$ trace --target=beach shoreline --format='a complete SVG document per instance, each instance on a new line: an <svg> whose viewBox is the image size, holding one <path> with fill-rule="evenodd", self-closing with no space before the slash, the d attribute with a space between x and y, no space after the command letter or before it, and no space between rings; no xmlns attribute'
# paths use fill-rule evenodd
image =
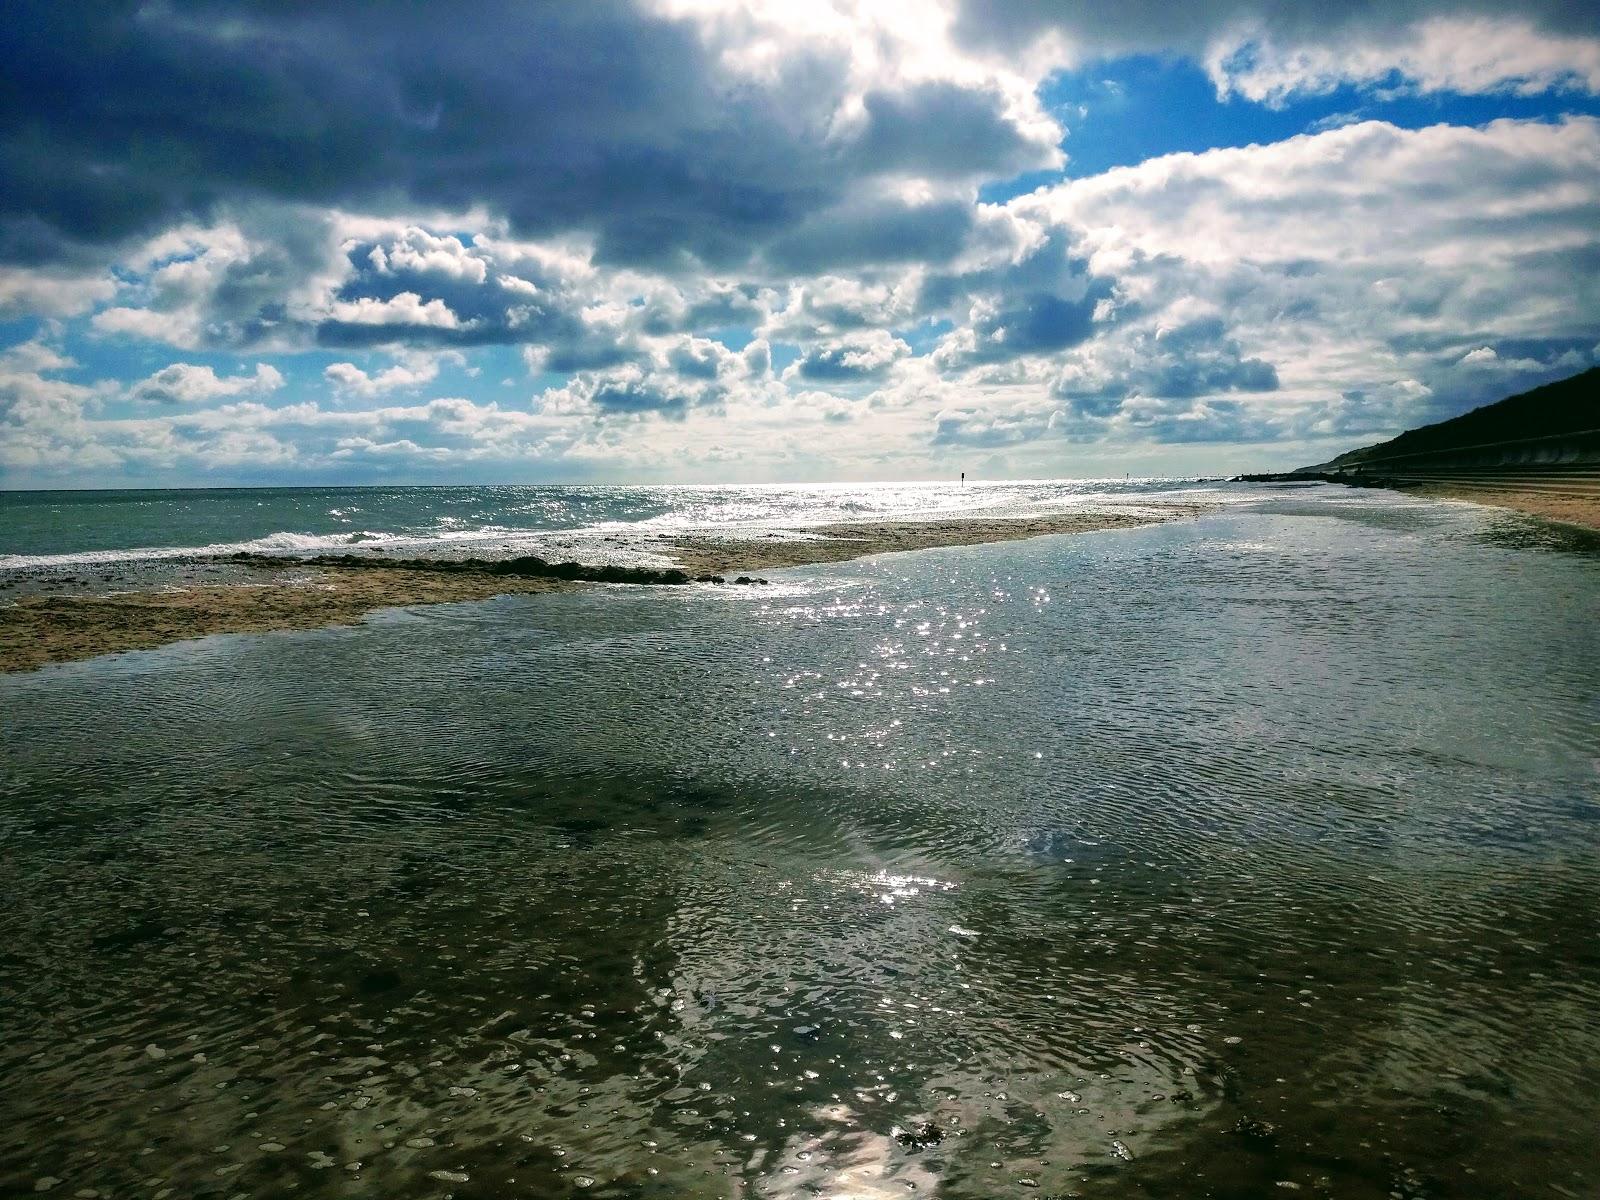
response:
<svg viewBox="0 0 1600 1200"><path fill-rule="evenodd" d="M1506 473L1501 477L1469 476L1458 480L1446 478L1419 479L1352 472L1329 472L1310 468L1299 471L1240 475L1237 482L1280 484L1332 483L1354 488L1385 490L1426 499L1462 502L1519 513L1550 522L1600 533L1600 483L1580 476L1576 479L1525 473Z"/></svg>
<svg viewBox="0 0 1600 1200"><path fill-rule="evenodd" d="M1401 493L1428 499L1459 501L1516 512L1556 523L1575 526L1594 532L1600 532L1600 496L1554 494L1530 488L1490 488L1450 483L1420 483L1390 486Z"/></svg>
<svg viewBox="0 0 1600 1200"><path fill-rule="evenodd" d="M587 569L578 579L563 578L557 569L541 567L538 574L507 573L491 564L470 567L454 561L392 563L375 558L354 562L336 557L239 556L218 561L244 569L227 582L156 588L138 586L91 595L25 595L0 608L0 673L30 671L49 665L138 650L224 633L253 633L357 624L373 611L386 608L483 600L497 596L571 590L601 572ZM1040 516L838 523L797 530L794 539L747 540L698 534L670 540L657 547L688 579L676 578L676 572L639 572L648 577L624 582L667 584L773 569L844 561L878 554L1136 527L1197 516L1212 506L1176 503L1133 512L1099 511Z"/></svg>

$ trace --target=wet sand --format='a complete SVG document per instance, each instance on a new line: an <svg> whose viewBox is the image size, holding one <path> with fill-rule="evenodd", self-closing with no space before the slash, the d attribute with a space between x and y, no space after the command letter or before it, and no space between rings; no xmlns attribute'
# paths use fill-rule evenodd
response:
<svg viewBox="0 0 1600 1200"><path fill-rule="evenodd" d="M953 519L919 522L847 523L820 526L806 532L823 535L820 539L750 541L721 540L707 537L674 539L667 553L689 573L727 574L844 561L881 553L1016 540L1039 536L1127 528L1198 515L1210 507L1199 505L1163 505L1161 515L1108 512L1067 513L1043 517L987 519Z"/></svg>
<svg viewBox="0 0 1600 1200"><path fill-rule="evenodd" d="M261 568L262 581L88 596L27 596L0 610L0 672L21 671L113 653L154 648L168 643L216 634L311 628L358 623L366 614L381 607L477 600L512 592L547 592L575 586L561 581L428 572L309 569L288 559L282 568Z"/></svg>
<svg viewBox="0 0 1600 1200"><path fill-rule="evenodd" d="M250 581L88 595L28 595L0 608L0 672L14 672L213 635L354 624L375 609L485 599L502 594L547 592L579 586L562 580L455 570L376 569L289 558L251 563ZM679 539L654 547L691 574L727 575L783 567L843 561L874 554L1131 527L1198 515L1206 505L1167 505L1158 512L1076 512L1042 517L836 524L806 530L804 540Z"/></svg>
<svg viewBox="0 0 1600 1200"><path fill-rule="evenodd" d="M1396 489L1408 494L1433 499L1459 500L1488 506L1504 508L1548 520L1600 531L1600 495L1589 496L1558 494L1531 489L1526 490L1477 487L1457 484L1429 483L1405 485Z"/></svg>

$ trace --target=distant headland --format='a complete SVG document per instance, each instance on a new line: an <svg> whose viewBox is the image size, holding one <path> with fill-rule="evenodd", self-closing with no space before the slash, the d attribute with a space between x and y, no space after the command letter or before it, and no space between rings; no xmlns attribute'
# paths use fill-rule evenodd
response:
<svg viewBox="0 0 1600 1200"><path fill-rule="evenodd" d="M1391 489L1510 508L1552 520L1600 529L1600 367L1487 405L1454 418L1411 430L1378 444L1353 450L1326 462L1283 473L1242 475L1238 480L1254 482L1299 482L1316 480Z"/></svg>

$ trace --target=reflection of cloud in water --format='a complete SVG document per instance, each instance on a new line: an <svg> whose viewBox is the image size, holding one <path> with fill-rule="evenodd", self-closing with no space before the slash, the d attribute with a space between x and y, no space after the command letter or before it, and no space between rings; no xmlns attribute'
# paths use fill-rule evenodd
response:
<svg viewBox="0 0 1600 1200"><path fill-rule="evenodd" d="M218 639L0 680L10 789L0 800L10 981L0 1068L14 1105L0 1122L0 1178L130 1195L158 1176L178 1194L335 1195L432 1195L464 1174L474 1195L623 1195L999 1196L1035 1193L1277 1195L1280 1180L1331 1193L1517 1194L1536 1182L1592 1176L1599 974L1580 949L1597 898L1592 825L1595 560L1492 541L1475 511L1428 504L1323 504L1305 493L1202 522L831 567L853 590L563 594L390 615L351 630ZM925 1120L943 1136L919 1147L895 1138Z"/></svg>

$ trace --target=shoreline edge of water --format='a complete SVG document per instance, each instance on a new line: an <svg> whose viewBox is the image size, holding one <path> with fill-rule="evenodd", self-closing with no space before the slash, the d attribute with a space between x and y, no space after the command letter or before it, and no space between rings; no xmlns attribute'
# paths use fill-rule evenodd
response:
<svg viewBox="0 0 1600 1200"><path fill-rule="evenodd" d="M544 564L519 575L493 562L466 566L453 560L386 562L380 558L352 561L341 556L304 557L230 556L217 561L241 566L255 578L156 590L145 588L94 595L29 595L0 607L0 673L26 672L50 665L138 650L224 633L253 633L355 624L377 609L490 599L496 596L571 590L589 581L678 586L772 569L845 561L877 554L1138 527L1198 516L1214 507L1206 504L1166 504L1134 512L1096 511L1043 516L837 523L805 529L806 539L756 541L701 533L672 538L661 550L677 564L676 570L623 572L614 581L600 568L562 569L566 564Z"/></svg>

